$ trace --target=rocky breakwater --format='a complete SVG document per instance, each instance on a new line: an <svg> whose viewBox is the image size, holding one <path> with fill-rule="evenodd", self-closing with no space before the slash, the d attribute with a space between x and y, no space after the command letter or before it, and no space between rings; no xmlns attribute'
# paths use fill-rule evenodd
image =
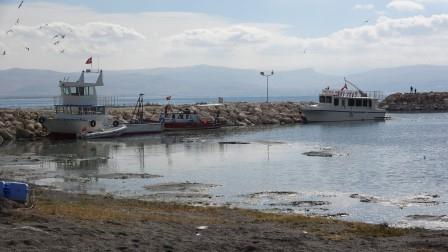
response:
<svg viewBox="0 0 448 252"><path fill-rule="evenodd" d="M379 106L391 112L444 112L448 111L448 92L426 92L424 93L397 93L390 95L383 100Z"/></svg>
<svg viewBox="0 0 448 252"><path fill-rule="evenodd" d="M224 123L227 126L247 126L264 125L301 123L302 119L300 111L300 104L291 102L273 103L250 103L240 102L238 103L229 103L217 105L171 105L170 111L183 111L188 108L193 113L198 113L202 119L214 120L214 118L218 116L220 122ZM132 119L132 112L133 108L114 108L109 111L111 119L119 121L123 123L128 122ZM146 105L144 117L158 122L160 113L164 112L165 106L157 105Z"/></svg>
<svg viewBox="0 0 448 252"><path fill-rule="evenodd" d="M38 137L44 136L47 134L45 130L41 124L37 120L37 119L41 113L37 111L17 110L0 110L0 145L7 143L16 139L34 139Z"/></svg>

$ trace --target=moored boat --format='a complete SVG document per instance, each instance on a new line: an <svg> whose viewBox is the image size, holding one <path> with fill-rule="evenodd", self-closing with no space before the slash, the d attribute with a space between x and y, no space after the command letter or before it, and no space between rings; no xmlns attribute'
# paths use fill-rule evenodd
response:
<svg viewBox="0 0 448 252"><path fill-rule="evenodd" d="M88 132L100 131L104 129L106 122L106 107L103 105L99 105L96 87L103 86L103 70L95 71L88 70L82 71L81 75L77 81L71 82L65 79L59 82L59 86L61 94L60 97L55 97L55 114L54 118L39 117L39 122L45 126L50 134L54 136L71 137L78 137ZM93 75L97 75L96 81L91 83L85 81L85 74Z"/></svg>
<svg viewBox="0 0 448 252"><path fill-rule="evenodd" d="M133 113L132 118L129 123L125 123L126 128L124 129L123 134L127 135L132 134L138 134L159 133L164 130L164 124L161 122L155 122L148 120L144 120L144 113L143 94L140 94L134 109ZM118 121L114 121L112 125L116 127L120 125Z"/></svg>
<svg viewBox="0 0 448 252"><path fill-rule="evenodd" d="M327 122L350 121L377 120L384 120L386 117L386 111L382 109L378 108L379 101L384 97L381 91L363 91L350 81L344 79L345 83L343 87L339 90L331 90L329 87L322 90L321 94L319 96L319 103L302 107L302 111L306 122ZM349 89L348 85L349 85L355 89Z"/></svg>
<svg viewBox="0 0 448 252"><path fill-rule="evenodd" d="M216 129L222 127L223 125L219 120L219 115L217 115L213 118L201 118L199 114L194 111L194 113L188 109L182 111L174 112L169 112L169 104L165 108L165 112L160 114L160 121L164 123L164 127L166 131L179 130L187 130L210 129Z"/></svg>

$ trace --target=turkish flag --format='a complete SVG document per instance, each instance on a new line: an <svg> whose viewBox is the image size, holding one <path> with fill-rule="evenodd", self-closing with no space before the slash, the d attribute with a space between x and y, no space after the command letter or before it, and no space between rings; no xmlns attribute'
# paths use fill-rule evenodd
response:
<svg viewBox="0 0 448 252"><path fill-rule="evenodd" d="M92 57L90 57L90 59L89 57L85 63L86 64L92 64Z"/></svg>

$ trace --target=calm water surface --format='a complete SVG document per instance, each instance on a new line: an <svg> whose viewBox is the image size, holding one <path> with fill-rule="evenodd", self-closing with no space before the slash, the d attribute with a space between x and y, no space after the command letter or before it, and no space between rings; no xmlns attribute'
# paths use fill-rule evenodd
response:
<svg viewBox="0 0 448 252"><path fill-rule="evenodd" d="M448 114L392 114L392 120L382 122L333 123L247 129L230 129L215 131L140 136L103 141L76 141L19 143L0 150L3 154L33 153L47 160L37 165L31 165L32 169L48 171L48 178L35 180L38 184L51 185L68 191L102 193L111 193L118 196L151 199L154 195L170 197L168 191L146 190L144 186L157 184L190 182L219 185L215 187L186 191L201 194L198 200L195 196L173 197L193 202L204 202L275 211L325 215L338 215L343 219L379 223L386 222L401 226L423 226L431 228L448 228L448 220L443 216L448 214L448 148L448 134L446 130L448 123ZM112 173L146 173L163 176L158 178L101 179L79 180L83 178ZM304 151L330 151L334 157L311 157L303 155ZM250 144L219 144L224 141L246 142ZM431 218L411 218L412 215L430 215Z"/></svg>

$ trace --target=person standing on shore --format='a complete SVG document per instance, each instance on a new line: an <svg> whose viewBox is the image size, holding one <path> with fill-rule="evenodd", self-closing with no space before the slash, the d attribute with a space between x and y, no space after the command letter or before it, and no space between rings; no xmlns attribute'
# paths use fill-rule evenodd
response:
<svg viewBox="0 0 448 252"><path fill-rule="evenodd" d="M414 87L410 86L410 91L411 95L413 92L413 88Z"/></svg>
<svg viewBox="0 0 448 252"><path fill-rule="evenodd" d="M416 94L417 93L417 89L415 87L414 89L414 93Z"/></svg>

